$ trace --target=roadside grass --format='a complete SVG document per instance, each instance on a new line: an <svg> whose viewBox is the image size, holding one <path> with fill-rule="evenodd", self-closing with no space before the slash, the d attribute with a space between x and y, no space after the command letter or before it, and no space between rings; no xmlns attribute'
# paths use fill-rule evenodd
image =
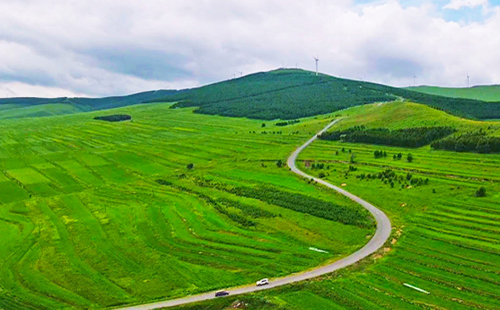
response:
<svg viewBox="0 0 500 310"><path fill-rule="evenodd" d="M318 199L354 209L361 207L337 194L297 178L284 167L277 167L277 160L284 161L294 149L333 119L331 115L305 119L296 124L280 127L269 121L250 120L194 114L191 109L170 109L169 103L158 103L117 109L111 112L132 115L133 121L116 123L94 122L93 117L103 113L97 112L51 117L0 121L0 269L0 309L99 309L177 297L204 291L251 283L261 278L282 276L307 269L347 255L363 246L375 227L364 228L328 220L274 205L260 199L237 196L225 190L199 186L191 180L209 179L229 187L273 186L291 194L302 194L308 199ZM247 210L225 205L220 209L205 197L218 201L232 201L233 205L244 204ZM247 227L234 219L246 219L256 225ZM172 186L159 185L157 179L167 180ZM329 253L312 252L309 247L319 248ZM258 214L273 214L264 218ZM186 168L192 162L194 169Z"/></svg>

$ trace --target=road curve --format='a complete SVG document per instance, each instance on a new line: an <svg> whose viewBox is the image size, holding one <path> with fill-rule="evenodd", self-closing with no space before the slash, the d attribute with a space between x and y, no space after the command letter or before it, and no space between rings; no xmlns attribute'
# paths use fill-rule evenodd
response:
<svg viewBox="0 0 500 310"><path fill-rule="evenodd" d="M281 286L313 278L330 273L353 264L368 256L381 248L389 237L391 232L391 224L389 218L380 210L366 201L342 189L327 182L309 175L303 172L297 168L295 162L300 152L312 143L321 134L337 123L341 119L337 119L332 122L303 145L296 149L288 159L287 164L293 172L308 179L312 179L317 182L340 193L358 203L368 210L374 217L377 224L377 228L375 234L365 246L351 255L327 265L303 272L276 279L272 279L269 285L259 287L251 285L227 289L231 296L275 288ZM122 308L118 310L145 310L165 308L213 299L215 298L215 291L206 293L170 300Z"/></svg>

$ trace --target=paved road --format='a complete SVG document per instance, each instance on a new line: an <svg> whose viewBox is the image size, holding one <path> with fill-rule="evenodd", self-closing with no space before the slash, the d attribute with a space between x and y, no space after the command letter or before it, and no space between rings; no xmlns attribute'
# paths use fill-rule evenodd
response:
<svg viewBox="0 0 500 310"><path fill-rule="evenodd" d="M252 285L227 289L231 296L269 289L276 287L317 277L335 271L353 264L368 256L381 248L389 237L391 232L391 224L389 218L380 210L371 204L358 197L353 195L345 190L320 179L314 178L299 170L296 166L295 161L300 152L312 143L317 137L317 136L336 124L339 120L335 120L327 126L303 145L294 151L287 161L288 165L294 173L306 178L313 179L317 182L334 190L348 197L354 201L360 204L370 212L374 216L377 223L376 233L368 243L362 248L349 256L330 264L297 274L293 274L282 278L273 279L269 285L259 287ZM215 291L182 298L123 308L120 310L146 310L177 306L211 299L214 299Z"/></svg>

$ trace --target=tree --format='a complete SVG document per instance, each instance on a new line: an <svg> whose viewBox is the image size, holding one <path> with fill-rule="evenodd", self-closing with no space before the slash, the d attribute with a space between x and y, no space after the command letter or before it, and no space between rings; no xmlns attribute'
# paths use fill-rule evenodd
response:
<svg viewBox="0 0 500 310"><path fill-rule="evenodd" d="M323 178L327 175L324 174L326 173L320 172L318 176L319 178Z"/></svg>
<svg viewBox="0 0 500 310"><path fill-rule="evenodd" d="M335 155L339 155L339 151L337 150L335 153Z"/></svg>
<svg viewBox="0 0 500 310"><path fill-rule="evenodd" d="M482 186L476 191L476 197L485 197L486 195L486 188Z"/></svg>
<svg viewBox="0 0 500 310"><path fill-rule="evenodd" d="M402 157L402 153L398 153L397 156L397 157L400 161Z"/></svg>
<svg viewBox="0 0 500 310"><path fill-rule="evenodd" d="M414 159L412 154L410 152L407 157L407 161L411 163L413 160Z"/></svg>
<svg viewBox="0 0 500 310"><path fill-rule="evenodd" d="M356 157L354 153L352 153L350 157L350 163L355 163L355 159Z"/></svg>
<svg viewBox="0 0 500 310"><path fill-rule="evenodd" d="M266 125L264 122L261 127L263 128L267 126Z"/></svg>
<svg viewBox="0 0 500 310"><path fill-rule="evenodd" d="M281 168L284 164L281 159L277 161L276 164L278 168Z"/></svg>
<svg viewBox="0 0 500 310"><path fill-rule="evenodd" d="M194 168L194 164L192 163L188 163L190 164L187 164L186 168L190 170Z"/></svg>

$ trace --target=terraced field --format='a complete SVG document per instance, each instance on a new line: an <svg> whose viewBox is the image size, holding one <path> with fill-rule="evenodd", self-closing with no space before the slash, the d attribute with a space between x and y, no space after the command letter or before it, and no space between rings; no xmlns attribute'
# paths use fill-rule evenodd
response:
<svg viewBox="0 0 500 310"><path fill-rule="evenodd" d="M170 105L160 103L118 109L114 111L29 119L0 121L0 275L0 309L40 309L105 308L175 297L252 282L261 278L279 276L306 269L353 252L362 246L374 231L373 222L362 208L331 191L299 179L276 163L285 159L294 148L331 120L330 116L306 119L295 125L279 127L268 121L264 128L261 121L192 114L192 109L169 109ZM116 123L95 121L92 117L104 114L130 114L133 121ZM339 207L343 212L340 217L334 213ZM326 211L319 214L311 205ZM328 253L314 251L309 248L322 249Z"/></svg>
<svg viewBox="0 0 500 310"><path fill-rule="evenodd" d="M263 293L185 307L180 309L223 309L237 299L259 309L500 309L500 193L500 155L433 151L427 146L416 149L317 140L300 155L301 167L310 174L325 174L325 179L381 207L391 219L395 228L392 240L384 249L385 255L377 254L357 266L317 280ZM459 130L484 127L494 133L499 129L497 123L484 123L461 120L419 105L407 103L392 103L379 106L368 106L343 112L344 120L331 130L346 128L356 124L377 127L381 124L393 129L408 126L437 125L453 125ZM397 178L379 178L378 173L383 173L391 169ZM476 190L483 185L487 192L486 197L476 197ZM386 151L387 157L375 158L374 151ZM427 183L412 183L411 179L428 179ZM406 160L408 152L415 158L411 163ZM403 153L402 160L393 159L393 155ZM312 169L313 165L323 164L323 169ZM414 289L406 285L422 289L429 294ZM350 161L354 153L354 164Z"/></svg>

